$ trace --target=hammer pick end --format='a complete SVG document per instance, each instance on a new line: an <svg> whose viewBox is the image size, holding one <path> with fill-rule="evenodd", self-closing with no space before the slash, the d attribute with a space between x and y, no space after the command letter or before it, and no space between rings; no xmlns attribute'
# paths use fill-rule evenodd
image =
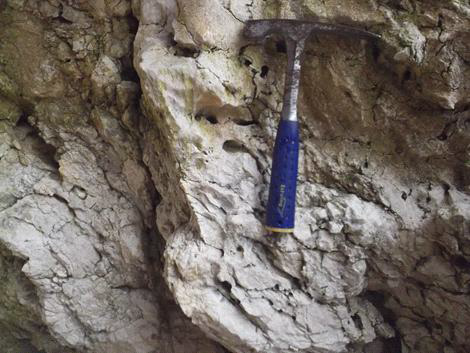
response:
<svg viewBox="0 0 470 353"><path fill-rule="evenodd" d="M285 19L267 19L263 20L251 20L247 21L243 34L247 39L255 41L262 41L266 38L274 34L283 36L285 39L289 39L297 42L305 39L312 34L321 34L334 35L371 40L378 40L382 37L377 34L355 27L328 23Z"/></svg>

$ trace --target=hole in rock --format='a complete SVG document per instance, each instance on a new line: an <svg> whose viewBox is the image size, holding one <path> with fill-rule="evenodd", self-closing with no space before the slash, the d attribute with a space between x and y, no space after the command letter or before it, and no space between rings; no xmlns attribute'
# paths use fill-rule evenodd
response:
<svg viewBox="0 0 470 353"><path fill-rule="evenodd" d="M230 292L232 288L232 285L227 281L223 281L222 283L221 281L221 285L226 291Z"/></svg>
<svg viewBox="0 0 470 353"><path fill-rule="evenodd" d="M356 326L360 330L364 329L363 328L363 324L361 319L359 315L355 314L352 317L352 319L354 322Z"/></svg>
<svg viewBox="0 0 470 353"><path fill-rule="evenodd" d="M240 246L237 246L236 250L239 252L244 252L244 248L243 247L239 245Z"/></svg>
<svg viewBox="0 0 470 353"><path fill-rule="evenodd" d="M249 150L240 142L233 140L228 140L224 142L223 146L223 150L229 153L249 153Z"/></svg>
<svg viewBox="0 0 470 353"><path fill-rule="evenodd" d="M380 48L376 45L372 45L371 48L371 54L374 61L377 62L380 56Z"/></svg>
<svg viewBox="0 0 470 353"><path fill-rule="evenodd" d="M191 48L176 46L175 56L192 58L196 58L199 56L200 52L199 50Z"/></svg>
<svg viewBox="0 0 470 353"><path fill-rule="evenodd" d="M449 184L445 183L443 183L442 186L444 190L444 192L447 196L448 195L451 188Z"/></svg>
<svg viewBox="0 0 470 353"><path fill-rule="evenodd" d="M465 257L461 256L455 256L453 259L453 263L458 267L463 270L470 272L470 263Z"/></svg>
<svg viewBox="0 0 470 353"><path fill-rule="evenodd" d="M212 124L217 124L218 122L217 118L216 117L212 115L209 115L205 117L208 122Z"/></svg>
<svg viewBox="0 0 470 353"><path fill-rule="evenodd" d="M28 127L32 128L28 120L28 115L27 113L23 113L18 120L16 125L19 126Z"/></svg>
<svg viewBox="0 0 470 353"><path fill-rule="evenodd" d="M442 131L436 138L441 141L444 141L448 139L453 135L455 131L455 126L456 122L455 120L447 123L446 124L443 129Z"/></svg>
<svg viewBox="0 0 470 353"><path fill-rule="evenodd" d="M287 49L286 44L284 41L277 41L276 44L276 51L280 53L287 53Z"/></svg>
<svg viewBox="0 0 470 353"><path fill-rule="evenodd" d="M39 152L39 158L44 162L50 165L55 169L59 169L59 164L56 159L57 150L54 146L46 142L41 136L39 131L36 127L32 125L28 119L29 114L25 113L20 116L16 126L26 129L28 137L31 138L32 147L33 147L35 151Z"/></svg>
<svg viewBox="0 0 470 353"><path fill-rule="evenodd" d="M174 56L183 57L193 58L197 58L200 54L200 50L199 50L195 48L186 47L182 45L176 41L172 38L170 38L170 45L173 47L174 51Z"/></svg>
<svg viewBox="0 0 470 353"><path fill-rule="evenodd" d="M202 112L195 114L195 120L197 121L201 121L202 119L203 118L211 124L216 125L214 124L218 124L218 120L216 116L212 114L200 113Z"/></svg>
<svg viewBox="0 0 470 353"><path fill-rule="evenodd" d="M408 68L404 73L402 79L402 83L403 83L410 80L412 76L412 74L410 70Z"/></svg>
<svg viewBox="0 0 470 353"><path fill-rule="evenodd" d="M261 70L260 77L265 78L269 72L269 67L265 65L263 66L262 66Z"/></svg>

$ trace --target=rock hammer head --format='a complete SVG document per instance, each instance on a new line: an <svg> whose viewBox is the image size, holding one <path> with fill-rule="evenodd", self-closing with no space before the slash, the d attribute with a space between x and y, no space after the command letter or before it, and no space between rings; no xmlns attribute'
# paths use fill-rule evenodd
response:
<svg viewBox="0 0 470 353"><path fill-rule="evenodd" d="M329 34L347 37L353 37L372 40L380 39L379 35L367 31L352 27L341 25L316 22L284 19L269 19L265 20L251 20L246 22L244 36L248 39L257 41L261 41L272 35L282 35L286 41L299 42L305 40L312 34Z"/></svg>

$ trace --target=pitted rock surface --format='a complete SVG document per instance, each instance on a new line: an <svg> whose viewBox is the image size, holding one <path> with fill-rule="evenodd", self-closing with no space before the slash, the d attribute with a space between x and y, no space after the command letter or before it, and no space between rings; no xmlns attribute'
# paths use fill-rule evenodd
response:
<svg viewBox="0 0 470 353"><path fill-rule="evenodd" d="M470 7L466 1L432 1L242 0L98 0L10 0L0 1L0 332L0 347L7 352L118 352L199 353L246 352L462 353L470 350L466 329L470 323L470 157L469 72ZM241 37L245 20L262 18L298 18L353 25L382 35L377 44L314 35L305 52L300 95L301 147L295 235L266 236L263 225L274 139L282 104L286 57L277 38L254 44Z"/></svg>
<svg viewBox="0 0 470 353"><path fill-rule="evenodd" d="M132 64L132 48L137 22L131 15L131 1L9 1L0 3L0 193L0 265L2 276L0 288L0 351L11 353L38 352L188 352L223 352L222 348L208 339L180 312L163 284L159 254L162 243L155 227L154 209L158 196L142 158L139 136L140 109L138 104L140 89Z"/></svg>
<svg viewBox="0 0 470 353"><path fill-rule="evenodd" d="M351 3L303 1L255 2L233 6L233 2L161 1L159 16L147 17L142 10L136 44L135 66L140 76L146 114L153 119L158 131L146 134L144 156L159 190L166 190L157 209L158 228L166 240L165 277L180 307L204 332L235 352L441 352L464 352L470 344L464 332L470 317L467 278L470 200L467 174L468 144L468 63L464 57L468 39L468 6L455 2L440 6L425 2L365 2ZM357 41L314 36L305 56L301 87L300 110L302 141L297 206L297 227L294 236L267 237L262 227L269 175L270 155L282 99L285 59L273 40L258 46L241 38L240 22L250 18L310 18L355 25L379 33L383 40L375 46ZM150 7L151 1L141 1L142 8ZM458 310L460 320L450 318ZM222 18L225 25L217 33ZM154 163L164 168L151 168Z"/></svg>

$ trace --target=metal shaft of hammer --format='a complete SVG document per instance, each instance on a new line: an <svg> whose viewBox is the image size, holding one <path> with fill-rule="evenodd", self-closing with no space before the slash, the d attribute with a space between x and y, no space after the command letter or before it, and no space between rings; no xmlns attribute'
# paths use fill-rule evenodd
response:
<svg viewBox="0 0 470 353"><path fill-rule="evenodd" d="M297 121L297 103L300 85L301 63L301 59L303 54L305 43L305 39L302 39L297 42L289 39L286 41L287 57L288 59L286 77L284 94L283 105L281 116L281 120L293 121Z"/></svg>

